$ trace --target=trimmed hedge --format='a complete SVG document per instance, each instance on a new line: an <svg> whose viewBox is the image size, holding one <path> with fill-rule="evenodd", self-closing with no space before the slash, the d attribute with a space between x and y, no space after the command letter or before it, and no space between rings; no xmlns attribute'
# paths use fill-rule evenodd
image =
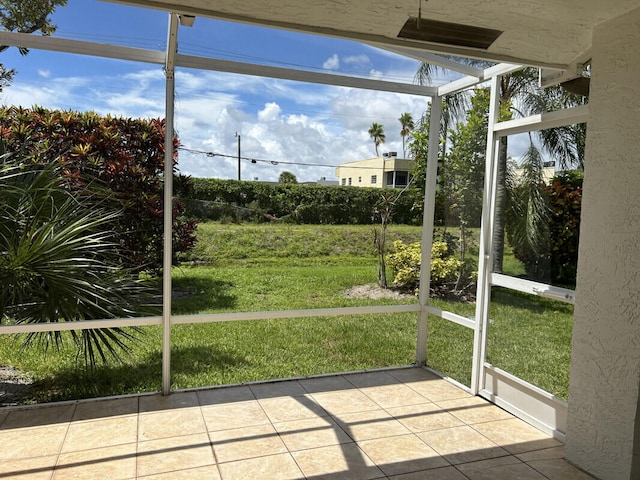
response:
<svg viewBox="0 0 640 480"><path fill-rule="evenodd" d="M191 190L183 199L187 205L189 214L201 219L224 221L281 221L304 224L370 224L379 222L376 206L380 199L381 189L369 188L329 186L302 184L272 184L260 182L198 178L191 178ZM394 223L403 224L420 224L422 220L422 198L409 188L400 195L395 204L392 217Z"/></svg>

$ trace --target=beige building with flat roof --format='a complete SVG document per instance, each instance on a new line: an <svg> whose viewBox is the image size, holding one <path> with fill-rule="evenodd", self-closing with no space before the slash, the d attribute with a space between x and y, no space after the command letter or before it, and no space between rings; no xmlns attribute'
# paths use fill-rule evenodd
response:
<svg viewBox="0 0 640 480"><path fill-rule="evenodd" d="M413 169L414 161L410 159L403 159L397 158L397 152L388 152L381 156L357 161L345 162L336 168L336 176L338 177L340 186L350 186L380 188L403 188L407 186L410 180L410 171Z"/></svg>

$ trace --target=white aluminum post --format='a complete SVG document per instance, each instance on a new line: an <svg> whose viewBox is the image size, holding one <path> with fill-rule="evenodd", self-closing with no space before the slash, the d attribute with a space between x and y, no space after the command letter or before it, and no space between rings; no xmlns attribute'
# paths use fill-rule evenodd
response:
<svg viewBox="0 0 640 480"><path fill-rule="evenodd" d="M473 349L471 393L475 395L482 389L483 369L485 360L486 332L488 320L491 291L491 277L493 242L493 230L495 207L495 197L497 177L497 157L499 149L499 138L495 132L495 126L499 121L500 83L501 77L497 75L491 79L491 87L485 167L485 174L479 257Z"/></svg>
<svg viewBox="0 0 640 480"><path fill-rule="evenodd" d="M438 156L440 144L440 127L442 108L442 97L434 96L431 101L428 147L423 218L420 282L419 289L419 303L421 308L418 321L416 352L416 364L423 367L426 363L426 351L428 332L428 313L427 309L430 295L430 278L431 254L433 239L437 178Z"/></svg>
<svg viewBox="0 0 640 480"><path fill-rule="evenodd" d="M166 85L165 111L164 168L164 217L163 268L163 325L162 348L162 394L167 396L170 392L171 328L172 287L171 280L172 254L172 231L173 173L173 143L174 121L175 79L174 77L175 59L177 47L178 14L170 13L169 20L166 61L165 65Z"/></svg>

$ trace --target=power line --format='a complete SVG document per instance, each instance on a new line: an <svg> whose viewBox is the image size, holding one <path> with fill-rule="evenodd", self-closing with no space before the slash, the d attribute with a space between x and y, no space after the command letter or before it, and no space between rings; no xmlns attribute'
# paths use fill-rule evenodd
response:
<svg viewBox="0 0 640 480"><path fill-rule="evenodd" d="M277 160L269 160L240 156L241 160L244 160L254 164L259 163L263 163L273 165L290 165L316 167L337 168L345 165L338 165L315 163L310 163L296 162ZM194 154L203 155L209 157L220 157L224 158L237 159L238 155L232 155L194 149L183 147L178 147L178 150L185 151ZM346 168L363 169L370 169L379 170L379 167L357 166L345 166Z"/></svg>

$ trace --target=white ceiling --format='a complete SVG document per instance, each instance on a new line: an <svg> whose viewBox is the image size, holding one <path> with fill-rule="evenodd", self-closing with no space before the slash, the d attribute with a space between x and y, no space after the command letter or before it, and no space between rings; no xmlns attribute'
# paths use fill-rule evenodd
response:
<svg viewBox="0 0 640 480"><path fill-rule="evenodd" d="M602 22L622 15L640 7L640 0L378 0L134 0L107 0L114 2L166 10L181 13L264 25L354 39L370 43L400 45L463 56L469 56L507 62L560 68L564 68L576 61L583 62L588 59L593 27ZM419 1L422 1L422 18L495 29L505 31L487 50L473 49L400 39L397 35L409 17L417 17Z"/></svg>

